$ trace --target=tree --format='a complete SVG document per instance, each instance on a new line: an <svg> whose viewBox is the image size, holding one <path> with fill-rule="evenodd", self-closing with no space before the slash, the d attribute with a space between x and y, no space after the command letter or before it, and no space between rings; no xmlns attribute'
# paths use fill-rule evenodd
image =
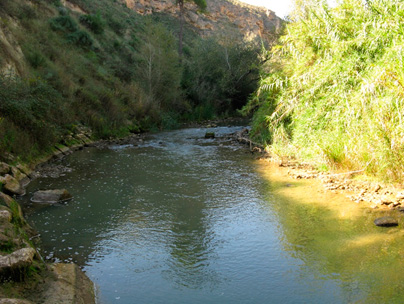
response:
<svg viewBox="0 0 404 304"><path fill-rule="evenodd" d="M206 9L207 5L206 0L176 0L176 2L178 5L180 9L180 24L179 43L179 54L180 58L182 57L183 49L183 37L184 17L184 10L185 12L184 6L184 2L189 1L191 1L195 3L199 8L203 10Z"/></svg>
<svg viewBox="0 0 404 304"><path fill-rule="evenodd" d="M149 102L158 110L162 108L174 108L179 105L181 100L180 95L181 70L178 64L178 56L175 45L176 45L175 38L162 24L156 24L149 20L146 24L144 33L142 37L143 44L138 48L137 61L137 69L136 73L137 77L148 97Z"/></svg>

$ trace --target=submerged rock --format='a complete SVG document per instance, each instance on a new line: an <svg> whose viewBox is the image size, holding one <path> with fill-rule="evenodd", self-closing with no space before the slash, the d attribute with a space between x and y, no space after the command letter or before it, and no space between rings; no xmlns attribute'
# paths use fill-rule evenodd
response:
<svg viewBox="0 0 404 304"><path fill-rule="evenodd" d="M213 132L206 132L205 135L206 140L207 139L211 138L215 138L215 133Z"/></svg>
<svg viewBox="0 0 404 304"><path fill-rule="evenodd" d="M398 226L398 220L392 217L388 216L384 217L381 217L374 220L375 225L378 226L383 227L387 227Z"/></svg>
<svg viewBox="0 0 404 304"><path fill-rule="evenodd" d="M43 190L35 192L32 198L31 199L32 202L36 203L51 204L62 203L72 199L72 197L70 193L65 189L56 189L54 190Z"/></svg>

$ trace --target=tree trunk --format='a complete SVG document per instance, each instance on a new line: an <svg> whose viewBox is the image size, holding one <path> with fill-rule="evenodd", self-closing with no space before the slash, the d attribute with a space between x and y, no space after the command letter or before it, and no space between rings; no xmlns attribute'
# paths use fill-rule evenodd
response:
<svg viewBox="0 0 404 304"><path fill-rule="evenodd" d="M184 2L183 0L179 0L178 2L180 10L180 24L179 41L179 52L180 60L182 59L183 51L183 36L184 18Z"/></svg>

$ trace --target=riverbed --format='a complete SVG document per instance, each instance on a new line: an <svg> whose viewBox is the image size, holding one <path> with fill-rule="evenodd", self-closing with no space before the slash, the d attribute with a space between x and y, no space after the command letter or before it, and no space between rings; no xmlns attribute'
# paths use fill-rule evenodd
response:
<svg viewBox="0 0 404 304"><path fill-rule="evenodd" d="M30 205L27 200L23 202L27 219L41 234L42 243L40 251L48 261L77 262L98 287L99 303L306 303L401 303L404 299L404 247L401 215L397 213L400 225L396 228L382 228L374 226L373 220L382 214L355 204L343 197L324 192L313 181L292 181L244 147L237 144L227 135L241 129L241 127L215 127L186 129L149 135L140 144L114 145L102 148L87 148L60 160L60 165L69 169L57 178L38 178L27 187L28 199L36 189L68 188L74 198L66 204L55 206ZM216 139L204 139L206 131L215 132Z"/></svg>

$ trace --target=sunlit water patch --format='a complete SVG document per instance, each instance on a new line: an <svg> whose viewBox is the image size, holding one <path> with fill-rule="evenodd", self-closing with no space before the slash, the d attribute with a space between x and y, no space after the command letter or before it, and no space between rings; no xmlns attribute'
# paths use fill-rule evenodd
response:
<svg viewBox="0 0 404 304"><path fill-rule="evenodd" d="M220 127L209 130L216 133L217 139L204 139L206 129L189 129L150 135L141 145L112 146L104 149L88 148L62 160L62 165L72 169L60 178L41 178L30 184L27 199L37 189L67 188L75 198L66 205L26 208L29 222L40 232L42 240L41 253L49 260L73 261L81 265L98 287L100 303L345 303L362 302L367 303L398 302L403 299L402 284L404 277L401 273L403 248L400 229L380 229L372 225L373 215L355 206L355 211L347 215L344 208L313 202L315 195L298 183L292 187L286 187L274 176L266 176L264 166L245 148L237 145L224 135L240 129Z"/></svg>

